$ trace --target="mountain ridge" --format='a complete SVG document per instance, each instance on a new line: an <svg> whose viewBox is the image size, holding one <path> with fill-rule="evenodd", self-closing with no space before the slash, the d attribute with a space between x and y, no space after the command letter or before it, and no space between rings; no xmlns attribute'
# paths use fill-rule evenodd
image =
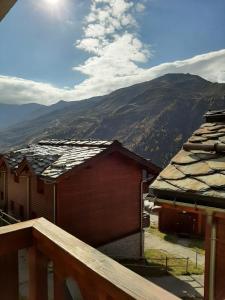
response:
<svg viewBox="0 0 225 300"><path fill-rule="evenodd" d="M35 142L43 138L78 138L117 139L130 149L160 165L164 166L175 152L179 149L182 144L188 137L201 123L203 114L209 109L219 109L225 107L225 84L219 83L212 83L196 75L178 74L167 74L153 80L117 90L107 95L80 101L69 102L69 104L63 103L62 107L56 110L51 110L33 119L18 123L16 127L12 127L0 132L0 150L5 151L17 146L21 146L27 143Z"/></svg>

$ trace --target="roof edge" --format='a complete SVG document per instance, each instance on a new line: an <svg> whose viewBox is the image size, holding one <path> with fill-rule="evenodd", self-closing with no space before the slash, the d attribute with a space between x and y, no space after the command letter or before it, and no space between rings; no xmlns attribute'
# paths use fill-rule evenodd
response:
<svg viewBox="0 0 225 300"><path fill-rule="evenodd" d="M171 191L167 190L161 190L153 188L150 185L150 190L153 194L153 195L159 199L162 199L170 201L173 205L175 202L177 206L179 206L179 202L181 202L193 205L193 207L198 207L198 205L206 207L211 207L221 209L225 209L225 203L223 198L205 196L194 193L188 192Z"/></svg>

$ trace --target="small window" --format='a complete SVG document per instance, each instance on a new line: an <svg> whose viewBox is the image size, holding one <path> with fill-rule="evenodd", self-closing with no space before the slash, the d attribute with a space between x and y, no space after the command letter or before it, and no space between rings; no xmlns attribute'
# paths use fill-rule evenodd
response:
<svg viewBox="0 0 225 300"><path fill-rule="evenodd" d="M4 194L1 190L0 196L1 200L4 200Z"/></svg>
<svg viewBox="0 0 225 300"><path fill-rule="evenodd" d="M25 206L21 205L19 207L19 214L21 219L24 219L24 207Z"/></svg>
<svg viewBox="0 0 225 300"><path fill-rule="evenodd" d="M42 193L43 195L44 191L44 181L39 179L38 177L37 180L37 191L38 193Z"/></svg>
<svg viewBox="0 0 225 300"><path fill-rule="evenodd" d="M14 201L11 200L10 203L10 208L13 213L14 210Z"/></svg>

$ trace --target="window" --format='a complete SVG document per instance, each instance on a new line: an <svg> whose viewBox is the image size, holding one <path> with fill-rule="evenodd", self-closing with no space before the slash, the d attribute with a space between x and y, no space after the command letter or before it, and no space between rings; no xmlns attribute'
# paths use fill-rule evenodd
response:
<svg viewBox="0 0 225 300"><path fill-rule="evenodd" d="M44 191L44 181L38 178L37 179L37 191L38 193L42 193L43 195Z"/></svg>
<svg viewBox="0 0 225 300"><path fill-rule="evenodd" d="M3 200L4 200L4 194L1 190L0 197L0 199Z"/></svg>

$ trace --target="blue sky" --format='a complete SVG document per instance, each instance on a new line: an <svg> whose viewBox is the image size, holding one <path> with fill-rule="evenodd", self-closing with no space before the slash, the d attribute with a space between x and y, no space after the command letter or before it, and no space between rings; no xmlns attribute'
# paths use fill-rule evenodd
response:
<svg viewBox="0 0 225 300"><path fill-rule="evenodd" d="M15 103L40 102L46 104L53 103L61 99L70 100L86 99L92 96L105 94L115 89L151 79L169 72L188 72L202 76L209 80L225 82L225 0L219 0L126 0L19 0L0 25L0 102Z"/></svg>

